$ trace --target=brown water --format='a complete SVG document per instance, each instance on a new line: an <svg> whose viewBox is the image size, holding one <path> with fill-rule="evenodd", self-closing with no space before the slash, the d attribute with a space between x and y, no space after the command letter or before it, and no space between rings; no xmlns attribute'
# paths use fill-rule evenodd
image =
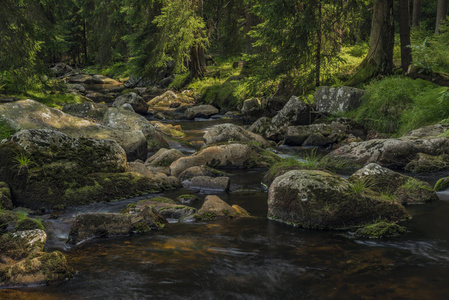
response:
<svg viewBox="0 0 449 300"><path fill-rule="evenodd" d="M233 175L231 179L231 193L218 195L231 204L237 204L247 209L255 218L205 223L171 223L161 231L124 237L92 240L70 249L66 248L64 243L72 217L78 213L90 211L118 211L133 200L90 205L69 210L57 220L48 221L50 235L47 250L63 250L70 263L77 271L75 277L69 281L58 284L28 288L0 290L0 299L306 299L449 299L449 193L439 193L441 200L431 204L407 207L414 219L404 224L410 231L401 237L392 239L374 240L355 238L352 232L311 231L295 228L266 219L267 207L267 193L259 183L265 171L259 170L242 171L230 170ZM212 123L195 121L190 130L203 130ZM166 193L165 196L174 197L187 191L180 190ZM422 176L430 182L443 174ZM201 206L201 201L194 206Z"/></svg>

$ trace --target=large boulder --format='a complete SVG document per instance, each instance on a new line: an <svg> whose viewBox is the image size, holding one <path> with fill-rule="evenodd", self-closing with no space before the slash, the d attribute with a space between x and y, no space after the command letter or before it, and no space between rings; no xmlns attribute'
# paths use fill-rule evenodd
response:
<svg viewBox="0 0 449 300"><path fill-rule="evenodd" d="M226 143L230 141L248 143L254 143L261 147L265 148L270 146L270 143L267 141L260 135L248 131L237 125L229 123L216 125L212 127L207 130L203 137L205 140L207 145L222 143Z"/></svg>
<svg viewBox="0 0 449 300"><path fill-rule="evenodd" d="M333 114L339 112L346 112L357 108L362 104L361 97L365 94L365 90L358 89L352 87L344 86L336 88L327 86L321 86L317 88L314 97L314 101L316 108L317 112L328 113Z"/></svg>
<svg viewBox="0 0 449 300"><path fill-rule="evenodd" d="M36 230L22 231L14 233L4 234L0 236L0 286L5 286L9 287L46 284L71 277L72 270L68 265L64 256L61 252L57 251L50 253L42 252L47 237L44 231L38 229Z"/></svg>
<svg viewBox="0 0 449 300"><path fill-rule="evenodd" d="M107 105L103 103L96 103L88 101L82 103L72 104L68 104L64 105L62 111L73 116L81 118L90 118L98 120L101 120L108 109Z"/></svg>
<svg viewBox="0 0 449 300"><path fill-rule="evenodd" d="M204 205L200 208L195 216L196 220L209 221L219 219L227 219L239 217L247 217L250 215L247 211L236 205L235 206L231 206L225 202L217 196L213 195L208 195L205 199Z"/></svg>
<svg viewBox="0 0 449 300"><path fill-rule="evenodd" d="M143 98L136 94L136 93L130 92L132 93L125 94L120 96L116 98L113 104L114 107L118 107L119 108L126 104L130 104L136 113L142 114L146 114L148 110L148 105Z"/></svg>
<svg viewBox="0 0 449 300"><path fill-rule="evenodd" d="M181 183L178 178L169 175L168 167L164 168L167 170L160 170L160 168L156 168L148 167L142 162L135 161L127 164L127 172L135 172L140 174L143 176L149 178L153 182L161 189L171 189L181 187Z"/></svg>
<svg viewBox="0 0 449 300"><path fill-rule="evenodd" d="M178 176L185 170L191 167L205 165L212 167L245 168L266 168L270 166L275 162L281 159L273 153L251 145L239 144L226 144L228 145L212 146L204 149L188 157L184 157L177 160L170 165L170 171L173 176Z"/></svg>
<svg viewBox="0 0 449 300"><path fill-rule="evenodd" d="M182 152L176 149L169 149L163 148L150 157L145 161L145 165L149 167L169 167L172 163L180 158L185 156Z"/></svg>
<svg viewBox="0 0 449 300"><path fill-rule="evenodd" d="M379 218L392 223L410 218L403 206L398 203L383 199L380 195L369 190L358 190L347 180L339 176L322 171L308 170L292 170L276 178L270 186L268 194L268 218L274 220L300 227L318 229L342 229L362 226L371 223Z"/></svg>
<svg viewBox="0 0 449 300"><path fill-rule="evenodd" d="M143 133L139 130L131 131L112 129L84 119L69 115L57 109L52 108L33 100L28 99L2 105L0 105L0 115L14 130L25 129L50 129L57 130L76 138L88 138L100 140L107 139L115 140L125 150L129 160L141 159L145 161L147 154L147 141Z"/></svg>
<svg viewBox="0 0 449 300"><path fill-rule="evenodd" d="M167 142L162 135L147 119L140 115L136 113L129 111L121 109L113 108L109 108L106 112L103 119L103 125L116 130L133 131L141 131L144 135L147 141L149 150L154 151L168 146Z"/></svg>
<svg viewBox="0 0 449 300"><path fill-rule="evenodd" d="M434 155L430 155L422 153L418 153L404 168L405 170L417 173L430 172L434 172L444 170L449 170L449 154Z"/></svg>
<svg viewBox="0 0 449 300"><path fill-rule="evenodd" d="M244 101L242 105L241 112L241 113L245 118L250 119L254 119L260 117L264 113L262 100L258 98L252 98Z"/></svg>
<svg viewBox="0 0 449 300"><path fill-rule="evenodd" d="M362 140L366 138L366 132L361 125L349 119L343 118L332 120L329 124L324 123L300 126L289 126L285 135L284 141L284 145L295 146L318 146L323 147L342 142L343 141L351 137L361 138Z"/></svg>
<svg viewBox="0 0 449 300"><path fill-rule="evenodd" d="M69 205L76 205L99 201L106 201L147 192L161 191L161 188L157 182L136 173L125 173L127 160L124 150L113 140L76 139L58 131L43 129L38 130L21 130L0 144L0 179L4 181L9 185L14 196L14 201L21 205L39 209L43 207L63 207Z"/></svg>
<svg viewBox="0 0 449 300"><path fill-rule="evenodd" d="M422 153L433 156L440 155L446 152L449 146L449 138L441 137L429 139L408 139L404 138L398 139L375 139L362 142L356 142L345 145L331 152L329 155L336 158L355 162L362 165L373 162L389 168L403 168L415 158L418 153Z"/></svg>
<svg viewBox="0 0 449 300"><path fill-rule="evenodd" d="M271 125L271 118L267 117L262 117L258 119L248 128L248 131L258 134L263 136L267 130Z"/></svg>
<svg viewBox="0 0 449 300"><path fill-rule="evenodd" d="M153 207L147 207L136 214L99 213L90 213L77 215L74 222L71 227L68 238L67 243L72 244L77 244L88 239L103 237L125 235L129 234L132 232L146 232L163 228L167 222L165 218L160 215Z"/></svg>
<svg viewBox="0 0 449 300"><path fill-rule="evenodd" d="M159 96L155 97L146 103L151 107L178 107L182 105L194 104L195 100L193 98L186 96L188 95L183 94L179 96L177 95L172 91L168 91L163 94Z"/></svg>
<svg viewBox="0 0 449 300"><path fill-rule="evenodd" d="M185 118L189 120L192 120L196 118L207 118L211 117L211 116L219 113L218 109L211 105L200 105L198 106L194 106L190 108L188 108L185 112Z"/></svg>
<svg viewBox="0 0 449 300"><path fill-rule="evenodd" d="M91 84L99 84L118 85L116 86L121 85L121 82L105 76L103 75L99 75L79 74L71 74L71 75L67 77L68 82L70 83Z"/></svg>
<svg viewBox="0 0 449 300"><path fill-rule="evenodd" d="M348 180L356 184L362 184L377 192L381 193L384 197L389 198L402 204L421 204L433 201L438 200L438 197L431 185L427 183L391 170L374 163L370 163L350 176Z"/></svg>
<svg viewBox="0 0 449 300"><path fill-rule="evenodd" d="M295 96L292 96L285 106L278 112L276 116L272 118L270 127L266 131L264 136L269 139L273 140L277 142L283 139L288 127L295 125L307 125L311 123L310 116L310 109L309 105L299 98Z"/></svg>

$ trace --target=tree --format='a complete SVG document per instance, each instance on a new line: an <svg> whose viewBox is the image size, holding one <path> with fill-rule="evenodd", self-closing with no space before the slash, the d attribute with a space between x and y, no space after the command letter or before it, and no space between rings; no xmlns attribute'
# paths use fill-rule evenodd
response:
<svg viewBox="0 0 449 300"><path fill-rule="evenodd" d="M401 49L401 63L402 71L404 74L407 72L408 68L412 61L410 34L409 6L409 0L399 0L399 18Z"/></svg>
<svg viewBox="0 0 449 300"><path fill-rule="evenodd" d="M347 84L352 85L358 84L378 75L385 75L390 74L393 68L394 33L394 25L393 0L374 0L373 9L373 15L369 46L368 54L364 60L359 66L355 75L351 78Z"/></svg>
<svg viewBox="0 0 449 300"><path fill-rule="evenodd" d="M439 32L439 27L441 24L445 19L447 15L448 5L448 0L438 0L437 12L436 19L435 33L438 34Z"/></svg>
<svg viewBox="0 0 449 300"><path fill-rule="evenodd" d="M412 26L413 28L417 28L420 26L421 8L421 0L414 0L413 3L413 9Z"/></svg>

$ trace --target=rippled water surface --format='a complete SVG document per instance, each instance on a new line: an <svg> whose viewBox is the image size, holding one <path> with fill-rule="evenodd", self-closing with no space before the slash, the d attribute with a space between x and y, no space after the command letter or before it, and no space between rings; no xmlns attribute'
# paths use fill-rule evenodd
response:
<svg viewBox="0 0 449 300"><path fill-rule="evenodd" d="M230 204L237 204L247 209L254 217L250 218L206 223L170 223L161 231L123 237L92 240L70 249L64 243L71 221L76 214L89 211L103 211L116 212L136 199L81 207L67 211L56 220L48 221L50 238L47 244L48 250L63 250L69 262L77 272L70 281L52 285L18 289L0 290L0 299L348 299L449 299L449 200L449 195L444 192L439 194L442 200L426 205L407 207L414 219L404 224L410 230L404 236L392 239L373 240L356 238L349 232L314 231L295 228L266 219L267 207L267 193L259 183L265 171L260 170L242 171L231 170L231 193L218 195ZM166 193L167 197L174 197L187 191L180 190ZM425 180L434 181L434 176L427 176ZM199 195L202 200L206 195ZM201 206L201 201L194 206Z"/></svg>

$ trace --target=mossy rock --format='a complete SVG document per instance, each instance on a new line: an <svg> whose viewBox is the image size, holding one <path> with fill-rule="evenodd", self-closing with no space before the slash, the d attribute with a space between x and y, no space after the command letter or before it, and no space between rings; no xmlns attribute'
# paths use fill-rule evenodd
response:
<svg viewBox="0 0 449 300"><path fill-rule="evenodd" d="M356 192L349 181L337 175L321 171L309 170L294 170L276 178L269 188L268 197L268 218L299 227L315 229L330 229L339 230L363 226L371 223L373 219L381 218L390 222L396 222L409 219L410 215L405 210L403 206L393 201L385 200L380 194L368 189Z"/></svg>
<svg viewBox="0 0 449 300"><path fill-rule="evenodd" d="M177 200L181 202L181 203L190 204L199 200L198 196L190 194L185 194L177 197Z"/></svg>
<svg viewBox="0 0 449 300"><path fill-rule="evenodd" d="M0 210L0 233L4 232L10 224L16 223L18 218L16 213L12 211L8 210Z"/></svg>
<svg viewBox="0 0 449 300"><path fill-rule="evenodd" d="M395 223L379 222L380 223L371 224L357 230L356 235L367 238L377 238L394 237L399 236L406 233L406 228Z"/></svg>
<svg viewBox="0 0 449 300"><path fill-rule="evenodd" d="M43 253L36 256L29 257L10 266L0 269L0 286L4 285L9 287L29 285L46 284L59 281L72 277L73 269L69 266L65 257L61 252L56 251L51 253Z"/></svg>
<svg viewBox="0 0 449 300"><path fill-rule="evenodd" d="M0 182L0 209L11 209L13 208L13 204L11 198L11 192L9 186L4 182Z"/></svg>
<svg viewBox="0 0 449 300"><path fill-rule="evenodd" d="M132 203L130 204L122 210L122 213L129 214L138 213L142 211L147 208L153 208L163 217L167 219L180 219L188 217L196 213L196 209L192 207L177 204L176 202L171 199L164 197L157 197L155 198L141 200L136 203Z"/></svg>
<svg viewBox="0 0 449 300"><path fill-rule="evenodd" d="M415 158L406 165L404 169L408 171L415 172L415 173L432 172L449 169L449 155L445 154L435 156L422 153L418 153Z"/></svg>
<svg viewBox="0 0 449 300"><path fill-rule="evenodd" d="M445 177L438 180L434 187L434 190L437 191L441 191L445 190L449 188L449 177Z"/></svg>
<svg viewBox="0 0 449 300"><path fill-rule="evenodd" d="M205 201L203 205L194 216L196 220L205 221L210 221L218 219L230 219L240 217L245 217L250 216L248 212L242 208L238 206L231 206L225 202L217 196L213 195L210 195L205 198Z"/></svg>
<svg viewBox="0 0 449 300"><path fill-rule="evenodd" d="M23 231L28 230L39 229L43 230L45 229L41 221L39 220L27 217L25 217L25 218L17 222L15 229L17 231Z"/></svg>

